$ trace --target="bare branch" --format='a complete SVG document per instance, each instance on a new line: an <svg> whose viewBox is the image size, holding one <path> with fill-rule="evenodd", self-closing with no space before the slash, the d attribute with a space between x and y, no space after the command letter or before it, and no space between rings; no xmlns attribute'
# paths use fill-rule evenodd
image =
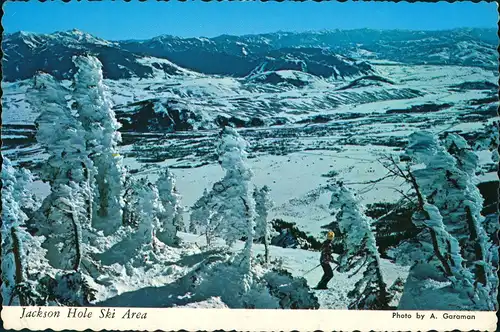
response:
<svg viewBox="0 0 500 332"><path fill-rule="evenodd" d="M390 174L386 174L386 175L377 179L368 181L360 182L354 182L344 183L344 185L350 185L367 184L375 184L380 182L388 178L390 178L394 176Z"/></svg>

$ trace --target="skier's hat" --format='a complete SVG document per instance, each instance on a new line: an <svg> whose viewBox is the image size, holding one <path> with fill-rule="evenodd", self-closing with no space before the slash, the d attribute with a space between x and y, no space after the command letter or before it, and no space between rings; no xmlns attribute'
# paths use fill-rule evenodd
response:
<svg viewBox="0 0 500 332"><path fill-rule="evenodd" d="M328 240L332 240L334 238L335 234L333 231L329 231L327 234L327 238Z"/></svg>

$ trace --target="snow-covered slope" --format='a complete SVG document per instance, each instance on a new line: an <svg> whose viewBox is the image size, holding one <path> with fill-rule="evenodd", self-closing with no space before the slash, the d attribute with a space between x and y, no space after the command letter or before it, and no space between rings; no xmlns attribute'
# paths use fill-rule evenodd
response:
<svg viewBox="0 0 500 332"><path fill-rule="evenodd" d="M201 250L206 244L202 237L186 233L179 233L184 243L181 248L165 248L168 252L168 260L160 264L146 263L146 268L132 269L124 271L115 270L108 279L100 280L97 286L99 290L97 297L97 303L101 306L130 306L130 303L140 303L140 307L173 307L222 308L226 306L218 297L195 301L191 299L197 295L190 292L191 281L186 277L211 255L223 249L223 243L220 239L216 241L212 250L207 252ZM289 271L295 277L304 277L312 288L321 280L322 269L318 268L306 274L310 270L319 264L319 252L270 246L271 260L282 260L283 267ZM334 276L329 285L330 289L316 292L321 309L347 309L348 301L347 292L354 287L355 282L360 278L361 274L351 277L345 273L334 272ZM382 265L385 281L390 286L398 277L405 279L408 271L386 260L382 260ZM263 245L254 244L254 256L262 255L264 251ZM244 243L237 241L232 250L237 252L243 249ZM113 269L112 265L105 269Z"/></svg>
<svg viewBox="0 0 500 332"><path fill-rule="evenodd" d="M323 123L338 119L377 117L378 121L407 118L411 117L414 123L420 117L445 117L447 121L457 121L478 116L484 112L495 113L496 73L488 70L472 67L461 67L378 65L373 67L377 75L361 76L355 79L338 81L326 79L298 71L283 70L258 73L244 79L239 79L187 73L181 76L164 77L159 71L154 78L144 79L135 78L106 81L120 121L124 124L124 130L132 130L140 132L203 129L215 128L228 123L241 127L250 127L297 123ZM32 123L36 116L25 102L25 92L30 83L25 81L10 83L3 82L3 123ZM452 112L455 117L450 119L447 112Z"/></svg>

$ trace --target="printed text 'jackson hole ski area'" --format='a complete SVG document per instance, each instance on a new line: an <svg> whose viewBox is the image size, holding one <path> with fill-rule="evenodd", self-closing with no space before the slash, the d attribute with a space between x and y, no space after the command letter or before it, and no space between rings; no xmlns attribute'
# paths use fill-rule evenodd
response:
<svg viewBox="0 0 500 332"><path fill-rule="evenodd" d="M2 70L2 138L1 315L5 329L149 330L341 331L496 330L498 303L498 193L499 131L497 3L490 2L390 2L130 1L8 1L3 3Z"/></svg>

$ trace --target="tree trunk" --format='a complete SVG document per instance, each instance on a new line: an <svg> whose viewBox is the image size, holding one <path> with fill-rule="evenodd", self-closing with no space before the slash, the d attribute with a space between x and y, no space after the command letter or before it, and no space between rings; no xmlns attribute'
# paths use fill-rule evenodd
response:
<svg viewBox="0 0 500 332"><path fill-rule="evenodd" d="M379 288L378 301L381 307L380 309L389 309L389 295L387 291L387 286L385 282L384 281L383 276L381 271L380 262L377 256L375 256L376 267L377 283Z"/></svg>
<svg viewBox="0 0 500 332"><path fill-rule="evenodd" d="M478 236L478 232L476 228L476 223L475 223L469 206L466 206L466 220L468 225L469 231L469 241L474 244L475 261L484 261L484 255L481 244L479 243ZM479 282L485 286L487 283L486 272L483 266L475 263L474 261L475 269L475 282L477 283Z"/></svg>
<svg viewBox="0 0 500 332"><path fill-rule="evenodd" d="M16 286L24 282L24 273L23 262L21 254L21 245L20 240L17 233L17 227L11 227L11 234L13 241L13 251L15 263L16 276L15 278ZM19 300L22 307L27 305L23 295L19 293ZM14 296L10 299L12 300Z"/></svg>
<svg viewBox="0 0 500 332"><path fill-rule="evenodd" d="M88 221L91 225L92 223L92 216L93 212L92 208L93 202L93 198L91 188L90 176L89 171L87 166L82 161L82 165L84 172L84 177L86 178L87 186L87 203L86 201L87 209L87 215Z"/></svg>
<svg viewBox="0 0 500 332"><path fill-rule="evenodd" d="M210 244L211 240L211 236L209 226L207 226L205 233L206 238L207 248L209 248L211 243Z"/></svg>
<svg viewBox="0 0 500 332"><path fill-rule="evenodd" d="M72 223L74 236L75 246L76 255L74 264L73 265L73 269L74 271L78 271L80 266L82 254L81 251L81 241L80 243L81 235L81 225L79 225L78 217L77 216L74 210L70 212L70 216Z"/></svg>
<svg viewBox="0 0 500 332"><path fill-rule="evenodd" d="M431 236L434 253L436 256L440 261L447 275L448 276L452 276L453 274L447 260L444 258L439 249L439 246L437 241L437 237L435 231L431 227L427 227L429 231Z"/></svg>
<svg viewBox="0 0 500 332"><path fill-rule="evenodd" d="M264 239L265 253L265 262L268 263L269 263L269 236L270 235L266 234Z"/></svg>
<svg viewBox="0 0 500 332"><path fill-rule="evenodd" d="M421 193L417 182L415 178L409 169L408 170L408 175L411 184L414 189L417 196L418 202L418 209L423 210L425 200L424 202L424 199L422 193Z"/></svg>
<svg viewBox="0 0 500 332"><path fill-rule="evenodd" d="M152 232L152 244L153 252L157 253L155 252L157 252L157 248L155 239L156 235L155 233L156 233L154 229Z"/></svg>

